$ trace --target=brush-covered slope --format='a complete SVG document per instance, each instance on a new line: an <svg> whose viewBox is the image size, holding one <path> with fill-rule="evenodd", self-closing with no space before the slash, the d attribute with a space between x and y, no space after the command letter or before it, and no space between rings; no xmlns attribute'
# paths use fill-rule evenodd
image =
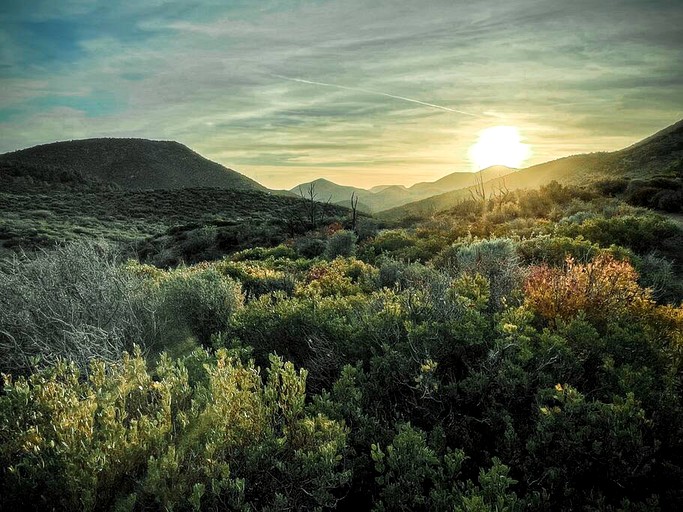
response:
<svg viewBox="0 0 683 512"><path fill-rule="evenodd" d="M51 143L0 155L0 182L5 190L28 187L28 185L53 184L75 188L90 186L113 186L126 190L204 188L267 191L265 187L237 172L205 158L178 142L137 139L98 138Z"/></svg>
<svg viewBox="0 0 683 512"><path fill-rule="evenodd" d="M361 202L365 203L365 199L373 195L371 191L356 187L339 185L322 177L311 182L304 183L296 186L289 191L297 197L310 198L311 192L317 201L324 202L328 202L333 204L340 203L349 203L352 194L359 198Z"/></svg>
<svg viewBox="0 0 683 512"><path fill-rule="evenodd" d="M57 243L81 239L104 239L133 246L150 237L162 237L174 230L181 232L200 229L204 226L213 226L218 230L214 237L220 249L227 251L232 247L243 248L253 242L265 246L271 245L306 230L307 204L300 199L255 191L210 188L200 189L153 190L72 190L47 193L7 193L0 189L0 258L17 250L32 250L51 246ZM321 224L348 218L348 210L335 205L320 205L317 218Z"/></svg>
<svg viewBox="0 0 683 512"><path fill-rule="evenodd" d="M484 181L483 186L487 196L504 190L529 189L536 188L554 181L564 184L584 184L608 178L650 178L656 176L681 176L683 172L683 120L633 145L619 151L575 155L540 164ZM422 217L450 208L455 204L478 193L476 187L471 185L381 212L379 216L389 219L396 219L408 217Z"/></svg>
<svg viewBox="0 0 683 512"><path fill-rule="evenodd" d="M452 173L434 182L422 182L409 187L398 185L387 185L377 186L370 189L339 185L325 179L320 179L294 187L290 192L307 197L311 186L313 186L317 200L348 206L352 192L359 199L358 208L362 211L372 213L399 206L446 192L470 186L481 180L487 181L513 173L516 170L503 166L494 166L475 173L467 172L458 172Z"/></svg>

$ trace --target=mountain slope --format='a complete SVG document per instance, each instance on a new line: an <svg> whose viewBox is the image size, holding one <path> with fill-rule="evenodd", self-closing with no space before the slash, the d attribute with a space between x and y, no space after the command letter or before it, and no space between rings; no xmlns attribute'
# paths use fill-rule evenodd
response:
<svg viewBox="0 0 683 512"><path fill-rule="evenodd" d="M294 187L291 191L298 195L302 194L307 195L310 185L314 186L317 199L324 202L328 200L332 203L346 206L350 205L350 197L353 192L359 199L359 209L372 213L399 206L446 192L474 185L479 179L488 180L501 177L515 172L515 170L504 166L494 166L475 173L469 172L458 172L452 173L434 182L422 182L409 187L398 185L385 185L374 187L368 190L356 187L338 185L326 179L320 179Z"/></svg>
<svg viewBox="0 0 683 512"><path fill-rule="evenodd" d="M469 172L454 172L434 182L422 182L409 187L409 191L415 195L434 195L471 186L480 179L486 181L502 177L514 172L517 170L504 166L492 166L475 173Z"/></svg>
<svg viewBox="0 0 683 512"><path fill-rule="evenodd" d="M24 177L45 182L55 181L55 176L81 184L103 184L112 185L127 190L178 189L198 187L264 191L268 189L237 172L205 158L178 142L136 139L99 138L51 143L0 155L0 178L4 182L9 181L7 176Z"/></svg>
<svg viewBox="0 0 683 512"><path fill-rule="evenodd" d="M618 151L575 155L532 166L506 175L485 181L483 185L487 195L502 189L512 190L526 188L537 188L552 181L556 181L563 184L584 184L606 178L622 177L629 178L646 178L659 175L680 176L683 172L683 120L633 145ZM475 187L469 186L434 196L380 212L380 216L389 219L395 219L413 216L425 216L451 207L458 202L471 197Z"/></svg>
<svg viewBox="0 0 683 512"><path fill-rule="evenodd" d="M334 203L349 202L353 192L361 201L373 195L370 191L356 187L339 185L322 177L311 182L303 183L289 190L298 197L309 197L311 187L313 187L313 192L317 201Z"/></svg>

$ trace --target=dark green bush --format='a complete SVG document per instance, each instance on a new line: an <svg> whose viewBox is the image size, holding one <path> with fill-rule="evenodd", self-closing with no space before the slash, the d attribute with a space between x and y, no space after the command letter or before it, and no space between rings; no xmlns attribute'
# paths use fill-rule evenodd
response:
<svg viewBox="0 0 683 512"><path fill-rule="evenodd" d="M323 239L304 237L296 239L295 244L295 249L300 256L307 258L315 258L323 255L327 246Z"/></svg>
<svg viewBox="0 0 683 512"><path fill-rule="evenodd" d="M210 346L211 336L225 329L228 325L232 314L241 308L243 301L240 285L229 277L221 275L217 270L211 268L196 270L190 268L176 270L160 282L160 294L162 302L162 314L165 321L180 331L187 329L203 346Z"/></svg>
<svg viewBox="0 0 683 512"><path fill-rule="evenodd" d="M355 246L357 238L353 231L340 230L333 234L328 238L325 253L326 258L331 260L340 257L350 257L354 255L356 247Z"/></svg>

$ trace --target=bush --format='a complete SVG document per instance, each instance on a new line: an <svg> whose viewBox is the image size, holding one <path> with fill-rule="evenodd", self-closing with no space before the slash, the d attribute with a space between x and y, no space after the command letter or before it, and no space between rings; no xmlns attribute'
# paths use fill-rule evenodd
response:
<svg viewBox="0 0 683 512"><path fill-rule="evenodd" d="M156 297L143 293L142 279L122 267L116 250L106 243L82 241L59 247L31 258L19 257L1 261L0 270L0 371L24 373L34 366L43 367L63 358L72 361L81 369L86 369L90 360L96 358L112 361L117 359L135 344L144 345L153 344L157 336L155 317L157 306Z"/></svg>
<svg viewBox="0 0 683 512"><path fill-rule="evenodd" d="M610 255L602 254L589 263L581 264L568 257L564 268L551 268L544 264L532 268L524 286L527 305L544 319L552 321L558 318L568 319L583 311L590 319L601 321L622 317L629 312L635 314L651 303L649 292L639 287L637 281L638 275L630 263L616 260Z"/></svg>
<svg viewBox="0 0 683 512"><path fill-rule="evenodd" d="M327 247L326 243L323 239L304 237L295 240L295 248L299 255L306 258L315 258L324 254Z"/></svg>
<svg viewBox="0 0 683 512"><path fill-rule="evenodd" d="M581 236L604 247L614 244L629 248L641 254L659 248L665 249L669 240L681 235L681 229L674 221L655 214L649 214L639 215L633 214L614 216L610 218L600 217L588 219L578 224L557 224L557 234L573 237Z"/></svg>
<svg viewBox="0 0 683 512"><path fill-rule="evenodd" d="M517 253L517 246L512 240L504 238L495 238L485 240L475 241L460 248L456 253L457 268L460 273L479 274L485 277L490 282L490 294L489 309L497 311L503 309L507 301L512 298L513 292L521 286L524 277Z"/></svg>
<svg viewBox="0 0 683 512"><path fill-rule="evenodd" d="M126 355L116 364L93 363L88 380L84 380L74 366L63 363L25 379L5 379L0 402L0 508L4 510L213 510L312 509L334 506L334 491L343 485L348 476L339 465L346 440L343 426L319 414L308 413L305 407L306 372L273 357L265 379L256 368L231 359L223 350L214 357L200 351L192 356L194 366L200 365L203 374L197 382L190 382L185 364L164 358L153 374L148 372L139 350L133 357Z"/></svg>
<svg viewBox="0 0 683 512"><path fill-rule="evenodd" d="M425 433L408 425L402 425L385 452L377 443L372 445L371 454L378 475L376 480L380 487L380 499L373 510L377 511L394 510L430 510L445 511L449 510L476 511L492 510L510 512L521 511L523 507L513 492L508 489L517 482L508 476L510 468L494 458L492 468L487 471L482 468L479 475L479 487L464 479L462 473L462 467L467 458L462 450L448 451L441 456L427 444Z"/></svg>
<svg viewBox="0 0 683 512"><path fill-rule="evenodd" d="M298 296L320 297L329 296L348 296L370 291L376 288L378 271L375 267L354 258L338 258L333 261L313 265L306 275L303 282L297 285L295 292Z"/></svg>
<svg viewBox="0 0 683 512"><path fill-rule="evenodd" d="M160 293L163 303L163 313L167 321L177 329L188 329L202 345L209 346L212 334L218 333L226 328L232 314L242 306L243 298L239 283L228 277L223 276L216 270L211 268L203 269L188 268L174 271L160 282Z"/></svg>
<svg viewBox="0 0 683 512"><path fill-rule="evenodd" d="M293 294L296 282L290 273L278 270L274 270L263 264L255 263L246 263L242 261L221 261L215 268L222 274L237 280L242 284L242 288L245 296L245 300L249 301L262 295L279 291L284 292L289 295Z"/></svg>
<svg viewBox="0 0 683 512"><path fill-rule="evenodd" d="M355 246L357 238L355 234L352 231L340 230L334 233L328 238L326 247L325 256L331 260L340 257L352 257L355 253Z"/></svg>
<svg viewBox="0 0 683 512"><path fill-rule="evenodd" d="M673 262L665 258L658 257L656 254L650 253L636 261L636 267L640 275L640 282L643 287L651 288L654 299L659 301L677 304L683 299L683 284L679 278L675 275Z"/></svg>
<svg viewBox="0 0 683 512"><path fill-rule="evenodd" d="M629 489L629 494L642 493L641 499L648 498L647 489L641 489L640 480L650 473L652 457L657 450L657 443L650 431L651 422L638 402L630 395L623 397L616 396L611 403L589 400L572 386L557 384L554 389L541 391L539 401L546 404L539 408L535 429L528 442L529 457L527 463L533 482L543 482L542 487L548 505L555 509L574 509L578 503L585 503L583 509L612 509L622 504L625 489Z"/></svg>
<svg viewBox="0 0 683 512"><path fill-rule="evenodd" d="M270 258L277 259L289 259L294 260L297 256L296 251L291 247L282 244L272 248L267 248L257 247L244 250L234 254L229 258L233 261L258 260L265 260Z"/></svg>
<svg viewBox="0 0 683 512"><path fill-rule="evenodd" d="M582 239L581 237L575 238L546 235L522 241L519 244L519 252L526 263L546 263L552 266L562 265L568 256L579 262L586 262L591 260L597 255L600 250L599 246L587 240Z"/></svg>

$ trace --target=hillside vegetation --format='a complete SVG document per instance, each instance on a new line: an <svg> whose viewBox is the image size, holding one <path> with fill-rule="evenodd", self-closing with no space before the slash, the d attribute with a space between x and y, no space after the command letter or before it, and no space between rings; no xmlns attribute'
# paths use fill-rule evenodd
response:
<svg viewBox="0 0 683 512"><path fill-rule="evenodd" d="M310 205L299 199L268 194L260 192L213 189L160 190L146 191L95 190L88 188L84 190L52 192L44 189L40 192L16 194L0 193L0 256L20 250L32 250L49 247L59 242L97 238L122 243L131 251L143 250L150 253L150 243L160 249L160 242L176 245L165 248L179 252L178 257L194 243L194 250L211 249L224 253L260 244L268 245L277 244L293 234L302 233L315 226L310 225ZM349 214L341 207L321 204L315 207L315 223L346 218Z"/></svg>
<svg viewBox="0 0 683 512"><path fill-rule="evenodd" d="M205 158L178 142L135 139L104 138L51 143L0 155L0 183L5 191L15 190L24 191L47 183L68 185L70 181L78 185L87 184L107 185L127 190L173 189L194 188L216 188L267 191L265 187L237 172Z"/></svg>
<svg viewBox="0 0 683 512"><path fill-rule="evenodd" d="M579 185L607 180L646 181L662 178L682 180L683 176L683 120L625 149L609 153L597 153L576 155L540 164L498 177L491 179L468 183L464 187L442 193L381 212L380 216L387 219L428 216L447 209L464 200L470 199L473 194L477 197L499 195L508 191L523 189L534 189L554 181L567 185Z"/></svg>
<svg viewBox="0 0 683 512"><path fill-rule="evenodd" d="M170 511L257 510L491 511L666 511L683 509L683 229L679 219L683 188L678 168L665 166L676 156L676 128L624 152L623 159L645 154L661 159L661 172L593 174L601 178L576 185L550 181L536 188L478 188L438 211L387 224L325 202L241 190L203 189L128 191L93 181L81 172L42 173L0 196L0 362L0 510ZM607 158L602 154L582 157L585 165Z"/></svg>
<svg viewBox="0 0 683 512"><path fill-rule="evenodd" d="M11 510L322 510L675 510L683 507L683 280L681 276L683 229L675 222L596 188L552 184L537 190L512 192L504 198L474 200L403 229L352 232L334 223L273 248L251 248L214 261L163 268L128 259L107 243L80 241L45 253L6 260L0 268L0 355L5 375L0 407L0 508Z"/></svg>

